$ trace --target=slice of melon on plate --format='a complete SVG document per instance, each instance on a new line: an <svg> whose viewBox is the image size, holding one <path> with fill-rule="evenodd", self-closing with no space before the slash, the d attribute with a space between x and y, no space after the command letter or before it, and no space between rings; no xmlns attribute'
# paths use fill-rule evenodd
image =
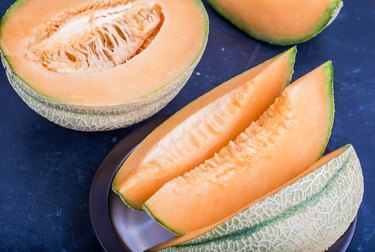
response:
<svg viewBox="0 0 375 252"><path fill-rule="evenodd" d="M171 117L148 136L135 150L124 163L115 177L113 183L113 189L122 199L126 204L135 209L142 209L142 204L168 181L183 174L211 157L219 150L261 116L264 111L271 105L289 83L293 72L296 48L293 48L256 67L245 72L214 89L191 103Z"/></svg>
<svg viewBox="0 0 375 252"><path fill-rule="evenodd" d="M303 42L313 37L319 33L335 19L343 5L342 0L316 0L312 1L294 0L225 0L209 0L209 3L221 14L227 19L241 29L253 37L274 44L293 44Z"/></svg>
<svg viewBox="0 0 375 252"><path fill-rule="evenodd" d="M249 204L243 209L213 225L190 233L180 238L173 239L148 250L151 251L178 251L182 252L205 251L238 251L240 247L242 251L261 251L265 249L269 251L325 251L333 245L345 232L353 221L357 213L363 197L364 187L363 176L360 163L355 151L351 145L347 145L325 156L296 177L289 181L272 192Z"/></svg>
<svg viewBox="0 0 375 252"><path fill-rule="evenodd" d="M289 181L302 172L319 159L325 150L332 129L334 117L333 70L331 62L327 62L289 86L270 108L265 112L259 120L253 123L233 141L216 153L212 158L207 160L202 164L181 176L168 182L145 203L144 208L155 220L172 232L178 235L183 235L193 231L213 224L238 211L250 203Z"/></svg>

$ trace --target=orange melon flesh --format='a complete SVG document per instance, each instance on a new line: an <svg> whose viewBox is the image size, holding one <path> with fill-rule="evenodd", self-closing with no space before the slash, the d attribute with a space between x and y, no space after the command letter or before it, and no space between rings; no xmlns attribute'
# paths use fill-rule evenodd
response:
<svg viewBox="0 0 375 252"><path fill-rule="evenodd" d="M148 251L157 251L183 243L189 241L202 235L217 227L229 219L233 217L254 205L258 202L263 200L271 196L280 191L284 188L288 186L293 184L307 175L312 172L329 162L346 151L348 147L344 146L326 155L320 159L312 165L307 169L289 181L263 196L255 200L241 209L235 213L221 220L214 224L204 228L193 231L181 237L175 238L147 250Z"/></svg>
<svg viewBox="0 0 375 252"><path fill-rule="evenodd" d="M253 121L259 118L263 112L267 109L282 92L291 79L296 49L292 48L286 52L232 79L199 98L171 117L147 137L136 149L123 164L116 176L113 183L113 190L120 195L124 202L133 208L140 209L144 203L149 198L168 181L183 174L203 162L243 131Z"/></svg>
<svg viewBox="0 0 375 252"><path fill-rule="evenodd" d="M253 36L259 39L278 44L286 44L302 42L298 40L305 40L311 37L320 31L331 19L334 11L338 6L340 1L336 0L316 0L312 1L290 0L285 0L281 1L277 0L209 0L213 7L216 9L228 19L239 27Z"/></svg>
<svg viewBox="0 0 375 252"><path fill-rule="evenodd" d="M27 59L28 44L36 32L36 28L46 20L67 10L77 9L86 4L94 2L93 0L55 0L51 1L39 0L19 0L7 13L1 24L0 46L15 73L32 88L39 93L64 103L90 107L113 106L120 105L157 91L169 83L180 77L196 60L205 44L207 28L205 13L197 0L180 1L177 5L169 0L158 0L157 4L161 6L164 17L164 22L156 37L146 49L126 63L104 71L81 74L62 74L50 71L37 62Z"/></svg>
<svg viewBox="0 0 375 252"><path fill-rule="evenodd" d="M289 181L305 170L320 158L326 146L332 128L334 112L332 82L332 64L328 62L300 79L286 89L276 101L262 116L258 121L252 124L232 142L223 148L213 157L189 172L167 183L145 203L144 209L163 226L177 235L187 234L195 230L209 226L229 216Z"/></svg>

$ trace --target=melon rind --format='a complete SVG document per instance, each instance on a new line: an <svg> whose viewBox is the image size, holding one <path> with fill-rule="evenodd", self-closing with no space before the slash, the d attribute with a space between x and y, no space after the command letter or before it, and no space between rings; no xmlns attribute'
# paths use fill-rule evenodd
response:
<svg viewBox="0 0 375 252"><path fill-rule="evenodd" d="M204 18L204 39L202 47L197 54L193 62L175 79L148 94L134 100L128 101L120 105L110 106L85 106L65 103L65 102L41 93L31 87L27 82L23 80L17 75L10 62L7 61L6 55L0 47L0 54L2 63L6 71L7 77L13 88L26 104L36 112L47 119L63 127L75 130L84 131L107 131L127 127L133 125L150 117L162 109L178 94L188 81L201 58L207 45L209 29L209 18L201 0L195 0L197 7L201 11ZM19 0L8 9L0 24L0 33L3 25L13 9L23 2Z"/></svg>
<svg viewBox="0 0 375 252"><path fill-rule="evenodd" d="M307 41L311 39L317 35L321 32L327 27L335 20L344 4L342 0L330 0L330 4L322 18L318 24L311 30L305 34L301 36L292 38L293 37L289 37L281 38L271 37L253 29L249 26L244 23L237 17L229 13L226 9L221 7L215 0L207 0L210 5L221 15L231 23L241 30L249 35L254 38L261 41L276 45L290 45L302 43ZM246 6L243 7L246 8Z"/></svg>
<svg viewBox="0 0 375 252"><path fill-rule="evenodd" d="M144 120L161 110L164 107L174 98L183 87L190 77L195 66L187 73L182 76L180 81L170 85L170 90L162 97L157 100L146 101L142 104L140 100L134 103L125 104L121 107L108 107L106 112L104 107L99 109L98 108L86 109L79 108L73 105L70 106L65 104L55 102L47 97L35 92L31 94L25 90L32 91L32 89L23 82L12 70L4 59L3 55L1 55L8 79L11 85L16 92L29 107L42 116L55 123L66 128L82 131L107 131L127 127ZM120 112L118 109L124 109ZM40 99L36 98L38 95Z"/></svg>
<svg viewBox="0 0 375 252"><path fill-rule="evenodd" d="M322 149L320 157L322 157L325 151L331 136L334 123L335 113L335 106L334 85L334 70L333 66L332 61L327 61L327 62L323 64L324 70L325 68L326 77L327 93L328 91L327 97L329 97L328 101L329 105L330 112L329 115L330 115L329 122L329 127L326 134L325 139L324 145Z"/></svg>
<svg viewBox="0 0 375 252"><path fill-rule="evenodd" d="M333 245L345 232L357 214L364 192L364 185L363 176L359 160L354 149L351 145L347 145L343 153L297 181L245 210L207 233L197 238L175 246L160 251L295 251L324 251Z"/></svg>
<svg viewBox="0 0 375 252"><path fill-rule="evenodd" d="M177 231L172 227L167 224L161 220L156 216L155 216L145 203L142 207L144 211L145 212L154 220L160 225L167 230L175 235L179 237L181 237L184 235L178 231Z"/></svg>

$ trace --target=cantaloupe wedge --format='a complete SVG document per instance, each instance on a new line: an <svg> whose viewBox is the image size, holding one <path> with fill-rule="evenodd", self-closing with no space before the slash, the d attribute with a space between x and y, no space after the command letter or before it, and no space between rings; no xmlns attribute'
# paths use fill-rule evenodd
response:
<svg viewBox="0 0 375 252"><path fill-rule="evenodd" d="M113 189L123 200L126 204L135 209L141 209L142 204L168 181L183 174L203 162L210 157L238 135L263 113L275 100L279 96L290 81L293 70L296 48L292 48L286 52L236 77L214 89L191 103L166 121L148 136L136 149L123 164L113 181Z"/></svg>
<svg viewBox="0 0 375 252"><path fill-rule="evenodd" d="M221 14L227 19L241 29L253 37L274 44L279 44L283 45L300 43L312 38L319 33L335 19L343 5L342 0L316 0L312 1L296 0L211 0L207 1Z"/></svg>
<svg viewBox="0 0 375 252"><path fill-rule="evenodd" d="M270 108L263 114L261 118L250 126L233 141L219 151L215 156L184 175L168 182L145 203L144 208L155 220L172 232L178 235L183 235L198 229L209 226L229 216L289 181L305 170L319 159L325 150L333 126L334 112L333 81L333 68L331 62L327 62L289 86Z"/></svg>
<svg viewBox="0 0 375 252"><path fill-rule="evenodd" d="M363 176L359 160L354 149L351 145L347 145L327 155L293 179L270 193L236 213L213 225L193 232L185 236L168 241L149 250L150 251L178 251L182 252L207 251L324 251L333 245L345 232L356 215L363 197L364 187Z"/></svg>

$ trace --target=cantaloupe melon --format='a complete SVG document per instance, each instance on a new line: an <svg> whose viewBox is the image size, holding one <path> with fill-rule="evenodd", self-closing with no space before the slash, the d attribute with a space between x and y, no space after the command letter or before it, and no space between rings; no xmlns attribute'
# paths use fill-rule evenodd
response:
<svg viewBox="0 0 375 252"><path fill-rule="evenodd" d="M253 37L267 42L273 44L277 44L281 45L301 43L310 39L318 34L334 20L338 14L343 4L342 0L316 0L312 1L296 0L211 0L207 0L218 12L235 25Z"/></svg>
<svg viewBox="0 0 375 252"><path fill-rule="evenodd" d="M149 117L167 104L185 84L200 59L206 45L208 33L208 17L200 0L188 0L179 2L166 0L56 0L52 1L36 0L18 0L7 12L0 25L0 44L2 59L10 82L16 91L31 108L51 121L68 128L91 131L108 130L128 126Z"/></svg>
<svg viewBox="0 0 375 252"><path fill-rule="evenodd" d="M216 88L194 101L174 115L155 130L140 144L124 163L115 177L113 184L113 189L130 207L140 210L145 201L150 197L168 181L183 174L208 159L230 141L234 139L266 110L282 92L290 81L293 70L296 48L292 48L286 52L254 68L249 70Z"/></svg>
<svg viewBox="0 0 375 252"><path fill-rule="evenodd" d="M333 77L333 68L331 62L327 62L289 86L270 108L264 113L260 119L252 124L233 141L219 151L210 159L183 175L168 182L144 204L144 209L158 222L172 232L178 235L187 234L195 230L209 226L236 212L294 178L318 160L325 150L332 129L334 116Z"/></svg>
<svg viewBox="0 0 375 252"><path fill-rule="evenodd" d="M360 163L353 147L349 145L327 155L295 178L231 216L211 226L192 232L186 236L169 241L153 248L149 251L228 251L323 251L329 248L342 236L356 216L358 210L363 197L364 187L363 177Z"/></svg>

